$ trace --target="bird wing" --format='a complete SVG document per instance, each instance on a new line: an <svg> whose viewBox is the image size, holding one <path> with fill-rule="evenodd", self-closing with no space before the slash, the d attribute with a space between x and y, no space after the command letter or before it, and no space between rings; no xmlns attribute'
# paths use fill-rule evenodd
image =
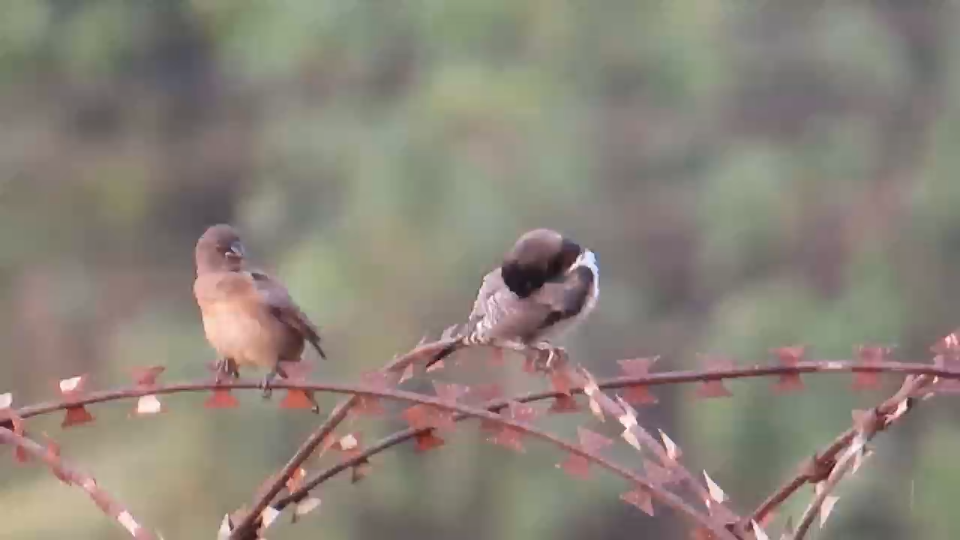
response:
<svg viewBox="0 0 960 540"><path fill-rule="evenodd" d="M591 294L592 276L588 270L570 272L562 281L546 283L531 296L522 300L507 292L510 298L500 297L495 312L488 311L485 321L489 326L488 335L496 338L531 340L544 331L562 321L577 316L586 304Z"/></svg>
<svg viewBox="0 0 960 540"><path fill-rule="evenodd" d="M561 282L545 284L536 295L536 300L549 306L551 310L541 329L551 326L566 319L576 317L585 307L591 296L595 277L592 271L585 267L579 267L567 274Z"/></svg>
<svg viewBox="0 0 960 540"><path fill-rule="evenodd" d="M523 299L519 298L504 284L499 267L485 275L466 326L461 335L483 338L530 341L543 331L563 320L578 315L590 298L593 278L588 269L584 272L577 271L567 274L561 282L545 283L535 294ZM452 344L439 352L427 363L428 367L455 351L461 345Z"/></svg>
<svg viewBox="0 0 960 540"><path fill-rule="evenodd" d="M473 306L469 319L472 321L482 319L496 307L490 302L495 302L497 298L505 293L510 293L503 281L501 276L500 269L496 269L488 273L484 278Z"/></svg>
<svg viewBox="0 0 960 540"><path fill-rule="evenodd" d="M502 278L500 268L496 268L485 276L475 301L466 326L466 332L481 336L495 337L489 332L512 316L517 317L514 313L524 303L507 287ZM506 331L507 327L502 328Z"/></svg>
<svg viewBox="0 0 960 540"><path fill-rule="evenodd" d="M262 271L248 271L247 274L252 278L255 289L260 298L269 308L273 316L302 335L315 348L322 358L327 358L320 345L319 330L299 307L289 294L286 288L280 283Z"/></svg>

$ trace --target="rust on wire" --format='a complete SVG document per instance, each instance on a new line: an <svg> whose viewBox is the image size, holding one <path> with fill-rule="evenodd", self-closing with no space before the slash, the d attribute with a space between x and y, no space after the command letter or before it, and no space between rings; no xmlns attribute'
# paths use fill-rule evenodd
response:
<svg viewBox="0 0 960 540"><path fill-rule="evenodd" d="M720 377L714 377L703 381L702 385L697 389L696 396L706 399L715 398L729 397L733 395L724 384L724 378ZM734 365L732 361L728 359L709 356L705 355L700 356L708 372L716 372L721 373L727 371L732 370Z"/></svg>
<svg viewBox="0 0 960 540"><path fill-rule="evenodd" d="M602 457L577 446L563 441L549 434L524 423L485 410L473 408L414 393L391 390L377 390L326 384L306 384L283 381L276 384L276 388L293 387L305 388L312 390L374 395L383 398L392 399L427 405L454 413L458 413L499 423L509 429L508 433L517 438L531 436L551 443L563 450L586 458L593 464L601 466L625 478L633 485L640 485L649 491L664 504L672 507L717 534L722 538L731 539L736 538L722 527L688 505L675 495L659 488L636 474ZM351 457L356 460L365 459L359 449L359 444L352 441L345 443L343 437L335 444L346 450L358 449ZM258 389L258 382L237 381L229 384L232 388ZM274 482L283 481L281 488L285 486L289 478L299 471L299 466L290 474L282 473L275 476ZM244 515L254 516L250 526L258 528L258 520L263 510L255 511L251 510ZM244 534L241 528L242 520L231 533L237 538ZM193 389L198 391L209 387L213 383L195 384ZM259 500L265 500L276 495L269 495L273 488L268 488Z"/></svg>
<svg viewBox="0 0 960 540"><path fill-rule="evenodd" d="M315 405L306 391L298 389L288 389L284 398L279 404L280 407L286 409L302 409L313 410Z"/></svg>
<svg viewBox="0 0 960 540"><path fill-rule="evenodd" d="M68 485L76 486L83 490L103 513L115 521L126 530L131 537L140 540L155 540L155 535L141 525L126 508L100 487L94 478L64 461L60 456L59 448L54 442L45 446L22 435L0 426L0 443L12 445L22 450L35 459L44 463L58 479Z"/></svg>
<svg viewBox="0 0 960 540"><path fill-rule="evenodd" d="M588 480L590 476L590 463L588 459L579 455L570 453L564 461L556 466L572 477L579 480Z"/></svg>
<svg viewBox="0 0 960 540"><path fill-rule="evenodd" d="M803 538L817 516L821 517L821 528L838 500L832 493L843 478L858 466L860 457L866 443L878 433L886 429L901 418L910 408L909 404L912 395L932 382L932 377L925 375L907 377L901 387L895 394L873 409L855 414L853 425L849 431L853 434L838 452L842 452L828 475L818 486L816 495L801 517L791 540L799 540Z"/></svg>
<svg viewBox="0 0 960 540"><path fill-rule="evenodd" d="M65 408L65 415L61 425L63 429L92 422L94 421L94 417L86 408L82 403L69 405ZM60 380L58 386L62 397L66 400L74 401L81 396L86 383L87 375L80 375L73 377Z"/></svg>
<svg viewBox="0 0 960 540"><path fill-rule="evenodd" d="M161 366L152 366L148 367L136 367L131 370L131 374L135 384L139 388L147 390L154 388L160 375L165 371L165 367ZM152 394L140 396L130 416L141 416L158 414L165 411L165 408L156 395Z"/></svg>
<svg viewBox="0 0 960 540"><path fill-rule="evenodd" d="M12 409L13 401L13 397L12 393L8 392L0 395L0 428L7 428L15 434L19 436L24 436L24 426L23 420L16 410ZM21 463L28 461L28 456L25 450L17 445L14 450L14 458L16 462Z"/></svg>
<svg viewBox="0 0 960 540"><path fill-rule="evenodd" d="M639 509L648 515L652 517L655 515L652 499L652 497L649 491L642 487L638 487L633 490L622 494L620 497L621 500Z"/></svg>
<svg viewBox="0 0 960 540"><path fill-rule="evenodd" d="M910 403L911 396L932 383L933 375L921 375L908 378L900 390L877 406L868 414L856 414L852 427L837 437L834 441L803 464L798 470L797 474L772 493L752 514L750 519L762 523L791 496L807 483L819 485L825 482L838 470L838 463L842 453L851 447L858 435L872 437L878 432L888 428L891 424L902 418L910 406L903 406ZM805 534L817 512L810 511L814 513L808 518L808 522L802 530ZM822 505L829 493L824 493L822 498L818 496L817 504ZM746 520L742 520L737 526L742 530L749 524ZM802 537L801 531L798 527L796 539ZM848 466L852 468L856 462L851 459Z"/></svg>
<svg viewBox="0 0 960 540"><path fill-rule="evenodd" d="M360 416L376 417L385 415L385 409L378 398L364 396L359 399L357 404L354 409L354 413Z"/></svg>
<svg viewBox="0 0 960 540"><path fill-rule="evenodd" d="M790 346L775 349L772 351L779 361L780 365L787 367L794 367L803 360L805 349L803 346ZM773 390L778 393L798 392L804 390L804 384L798 372L786 373L779 376L777 381L773 386Z"/></svg>
<svg viewBox="0 0 960 540"><path fill-rule="evenodd" d="M308 390L293 388L287 389L284 398L279 405L283 409L307 409L319 413L319 408L313 396L313 392ZM295 382L301 382L306 381L309 373L313 368L313 364L304 360L295 362L279 362L279 366L286 375L286 379Z"/></svg>
<svg viewBox="0 0 960 540"><path fill-rule="evenodd" d="M159 377L165 370L165 366L151 366L147 367L136 367L131 370L132 376L136 385L149 388L155 386Z"/></svg>
<svg viewBox="0 0 960 540"><path fill-rule="evenodd" d="M856 354L858 359L864 367L874 367L882 364L891 350L890 348L870 345L862 345L857 347ZM853 389L858 390L872 390L880 388L880 372L867 370L855 373L853 385Z"/></svg>
<svg viewBox="0 0 960 540"><path fill-rule="evenodd" d="M446 383L438 381L432 381L436 395L440 400L455 402L464 397L468 393L469 388L463 385L452 383Z"/></svg>
<svg viewBox="0 0 960 540"><path fill-rule="evenodd" d="M643 468L649 479L656 484L660 486L667 486L676 483L680 480L679 475L675 473L673 469L664 467L650 460L644 459L643 462Z"/></svg>
<svg viewBox="0 0 960 540"><path fill-rule="evenodd" d="M350 468L354 465L354 460L344 460L323 471L307 481L301 489L280 500L277 504L278 508L282 508L294 501L299 500L307 495L309 491L339 473ZM559 397L558 395L550 391L528 394L509 399L499 399L500 394L499 387L492 385L497 388L495 392L481 392L479 386L474 389L473 395L483 394L494 396L485 403L477 405L482 408L493 411L497 411L506 407L512 402L524 403ZM393 434L372 445L363 453L362 457L366 458L409 440L422 432L433 428L424 428L420 430L410 429ZM496 427L486 420L481 420L481 428L486 426L492 431L496 431ZM460 421L468 417L458 413L454 418L455 421ZM574 394L583 390L574 388Z"/></svg>
<svg viewBox="0 0 960 540"><path fill-rule="evenodd" d="M612 440L588 429L578 425L578 437L581 448L595 454L600 454L601 451L613 444ZM583 456L570 453L565 461L558 465L566 473L578 479L589 479L589 474L590 460Z"/></svg>
<svg viewBox="0 0 960 540"><path fill-rule="evenodd" d="M615 401L602 392L590 373L581 367L577 375L571 375L572 379L584 387L584 391L591 400L591 404L619 419L624 429L623 437L634 447L644 446L651 450L670 469L671 475L676 475L686 483L701 500L709 500L709 494L703 485L675 459L671 458L670 454L665 447L637 423L636 413L621 399ZM731 512L726 512L732 519L737 517Z"/></svg>
<svg viewBox="0 0 960 540"><path fill-rule="evenodd" d="M258 529L258 521L261 514L277 496L286 482L342 422L348 418L352 408L360 404L360 393L355 393L337 405L330 413L327 419L305 440L279 473L279 477L267 491L255 501L251 510L246 513L230 537L236 540ZM413 365L416 361L433 355L451 343L443 340L434 343L419 345L405 355L395 358L379 371L391 374L400 373L398 384L413 376ZM354 467L352 471L352 482L357 483L369 473L369 462L365 462ZM379 397L372 394L366 394L375 397Z"/></svg>
<svg viewBox="0 0 960 540"><path fill-rule="evenodd" d="M640 358L619 360L618 363L623 373L628 377L645 377L649 375L649 370L660 357L650 357L646 358ZM628 403L632 405L652 405L658 403L658 399L650 391L647 385L640 384L627 387L626 391L622 397Z"/></svg>
<svg viewBox="0 0 960 540"><path fill-rule="evenodd" d="M555 391L564 396L570 396L573 385L574 386L565 369L552 369L549 373L549 377L551 386Z"/></svg>
<svg viewBox="0 0 960 540"><path fill-rule="evenodd" d="M618 377L597 381L598 386L605 390L617 390L640 384L655 386L702 382L708 379L738 379L777 376L787 373L856 373L865 370L900 375L925 374L942 379L960 379L960 368L938 366L913 362L888 361L866 368L855 362L847 360L811 360L799 363L795 366L760 366L732 368L726 371L674 371L652 374L647 377ZM58 400L24 406L17 409L17 413L25 419L67 409L71 406L95 404L119 400L137 398L150 393L161 395L189 392L206 392L214 390L219 386L212 382L184 382L157 386L153 391L130 387L87 393L70 401ZM362 392L373 389L360 385L297 383L277 381L271 386L281 389L292 387L304 388L321 392L348 393L353 390ZM259 389L260 381L238 380L220 383L219 387L224 390L240 389L244 390ZM557 394L551 391L543 393L542 399L556 398ZM583 388L576 386L571 390L575 394L583 394Z"/></svg>
<svg viewBox="0 0 960 540"><path fill-rule="evenodd" d="M235 408L239 406L239 402L235 396L233 396L229 388L217 386L212 389L212 394L204 403L204 407L212 409L216 409Z"/></svg>
<svg viewBox="0 0 960 540"><path fill-rule="evenodd" d="M578 438L582 447L592 452L598 453L605 449L613 444L612 440L606 437L579 425L577 429L578 434Z"/></svg>
<svg viewBox="0 0 960 540"><path fill-rule="evenodd" d="M362 383L373 388L386 389L395 387L399 380L399 374L382 371L368 372L361 375L360 379ZM353 412L359 416L368 416L372 417L383 416L386 412L378 398L371 396L362 396L358 401Z"/></svg>
<svg viewBox="0 0 960 540"><path fill-rule="evenodd" d="M929 375L931 379L956 380L960 375L960 370L953 362L939 361L933 365L887 361L885 354L878 357L861 354L857 361L805 361L800 358L791 358L788 362L779 356L780 365L744 367L720 366L704 371L683 371L665 372L640 376L625 376L603 381L593 381L591 388L612 390L691 382L704 383L738 378L799 376L804 373L831 372L867 373L872 375L883 373L916 374ZM211 383L197 383L158 385L149 388L140 384L132 388L80 394L81 377L74 388L65 389L73 393L57 402L24 407L8 413L26 418L55 411L82 408L90 404L122 399L182 392L220 390L228 393L232 389L250 389L259 387L259 382L235 381L215 385ZM278 388L353 394L349 401L354 407L364 398L385 399L399 399L395 392L373 391L366 387L330 384L312 384L296 381L279 381L274 385ZM290 478L282 470L276 481L281 482L278 490L268 489L253 508L263 505L259 511L245 514L253 526ZM574 395L584 393L584 381L572 378L568 394L553 383L554 392L541 392L539 399L569 399L575 405ZM411 372L416 350L395 361L387 371L393 375ZM361 476L369 463L366 458L373 454L365 450L349 457L358 461L342 469L351 468L355 476ZM618 409L625 413L624 409L608 398L604 408L600 392L590 396L591 403L599 406L609 414L616 414ZM332 419L319 428L318 432L328 428L321 440L332 432L346 417L335 409L331 414ZM957 345L947 343L938 355L952 359L956 358ZM632 426L626 431L642 437L650 435L637 426ZM492 423L509 422L510 407ZM300 450L287 465L301 458L305 461L312 453L315 446L304 456ZM909 403L902 399L891 411L907 410ZM765 516L783 501L777 501L755 521L762 523ZM416 437L418 430L410 430L400 436L406 440ZM791 484L785 497L807 482L805 475L795 488ZM657 449L669 458L667 449L658 442L651 449ZM932 384L923 389L925 397L931 395L936 385ZM834 457L849 444L848 440L841 442ZM461 417L447 408L451 421ZM419 349L422 357L423 350L443 344L429 344ZM471 401L477 397L475 390L466 395ZM299 464L289 472L291 476L301 470ZM300 489L307 487L312 481L305 481ZM314 441L309 438L305 445ZM346 406L347 412L353 407ZM481 420L491 420L483 416ZM301 496L297 502L304 500Z"/></svg>
<svg viewBox="0 0 960 540"><path fill-rule="evenodd" d="M445 444L444 440L435 434L435 430L431 429L426 430L418 430L415 436L415 447L417 451L423 453L439 448Z"/></svg>
<svg viewBox="0 0 960 540"><path fill-rule="evenodd" d="M931 351L938 356L944 356L953 359L960 359L960 337L957 333L959 330L948 335L941 339L931 347Z"/></svg>
<svg viewBox="0 0 960 540"><path fill-rule="evenodd" d="M556 414L560 414L575 413L580 412L581 408L576 399L572 395L562 394L557 394L554 399L554 401L548 410L549 413Z"/></svg>

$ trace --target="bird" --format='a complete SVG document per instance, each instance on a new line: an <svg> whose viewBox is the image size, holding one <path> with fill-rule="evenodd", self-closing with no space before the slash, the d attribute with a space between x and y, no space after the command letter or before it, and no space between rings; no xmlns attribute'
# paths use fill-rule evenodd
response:
<svg viewBox="0 0 960 540"><path fill-rule="evenodd" d="M456 340L442 349L426 362L427 368L459 349L467 346L492 342L513 343L527 349L532 348L547 353L546 368L550 367L553 359L558 355L565 356L565 351L548 343L583 322L596 307L599 296L599 272L596 254L555 230L541 228L528 231L521 235L504 257L501 265L485 275L467 322Z"/></svg>
<svg viewBox="0 0 960 540"><path fill-rule="evenodd" d="M238 366L253 366L269 369L262 382L263 398L269 398L271 393L270 385L277 375L288 378L280 362L300 362L307 341L326 360L326 355L321 346L319 330L295 302L282 283L260 270L248 268L245 248L236 229L229 224L218 224L208 228L200 237L195 247L196 278L193 291L201 313L205 337L220 356L216 364L218 383L223 375L239 376ZM314 401L314 411L318 413L319 408Z"/></svg>

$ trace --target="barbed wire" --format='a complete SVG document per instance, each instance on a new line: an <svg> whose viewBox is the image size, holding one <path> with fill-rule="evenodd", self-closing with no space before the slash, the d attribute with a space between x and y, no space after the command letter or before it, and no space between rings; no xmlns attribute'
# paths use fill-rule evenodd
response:
<svg viewBox="0 0 960 540"><path fill-rule="evenodd" d="M659 440L638 424L632 404L647 405L657 402L650 392L652 387L682 384L699 384L697 395L703 399L731 395L723 382L737 379L776 378L772 388L778 392L802 390L801 374L854 374L854 388L877 388L880 374L904 375L908 383L924 389L928 395L960 387L960 358L956 337L952 334L935 347L934 363L887 361L888 348L859 346L855 360L803 360L803 348L789 347L773 350L778 363L736 367L728 360L704 357L708 368L649 373L654 359L625 359L617 362L625 375L596 380L588 371L562 364L548 373L553 389L507 397L490 397L463 385L458 393L442 396L437 382L437 397L392 388L413 376L413 365L446 346L450 340L422 344L387 364L381 371L363 376L364 384L317 383L304 380L304 372L271 385L289 393L281 406L300 406L296 396L316 392L347 394L348 398L334 407L326 421L316 428L279 472L270 476L248 511L241 509L232 515L239 517L236 528L227 518L230 539L256 538L283 510L294 504L296 517L314 489L344 470L356 471L373 456L411 439L426 451L444 443L437 434L468 418L476 418L496 434L489 439L514 448L522 436L545 441L570 455L561 467L577 477L588 464L604 468L624 478L633 490L620 498L652 514L651 498L678 511L709 537L730 539L766 536L759 526L805 483L819 484L818 493L802 517L794 538L801 538L821 510L836 484L861 458L867 441L899 419L906 399L899 392L868 412L875 421L872 429L864 430L862 423L842 434L750 513L740 518L726 506L727 496L704 471L705 485L680 464L681 449L662 431ZM236 406L230 391L261 389L260 380L198 381L158 385L161 367L136 370L134 386L96 392L83 392L84 377L61 380L61 399L13 409L10 394L0 394L0 422L6 415L21 421L37 416L65 410L64 427L95 420L85 407L118 400L137 399L137 414L152 414L164 410L158 396L190 392L214 392L206 404L212 407ZM532 425L534 410L520 405L552 399L558 413L578 407L575 397L585 395L594 416L614 415L624 428L621 437L638 451L651 452L660 464L644 459L645 477L600 455L600 450L612 441L581 427L579 444L569 443ZM337 443L333 433L351 414L380 398L415 404L403 413L410 426L361 450L356 443L339 462L307 479L303 462ZM707 512L700 511L667 488L677 482L685 483L706 507ZM10 433L0 441L11 443L10 436L22 438L23 434ZM410 412L420 406L417 418ZM287 495L277 498L286 487Z"/></svg>

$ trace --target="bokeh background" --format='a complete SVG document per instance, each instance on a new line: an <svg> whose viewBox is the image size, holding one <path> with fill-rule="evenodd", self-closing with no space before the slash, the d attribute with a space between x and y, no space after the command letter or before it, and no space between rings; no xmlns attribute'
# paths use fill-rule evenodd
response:
<svg viewBox="0 0 960 540"><path fill-rule="evenodd" d="M211 358L191 294L194 241L207 225L226 220L241 227L254 261L279 275L323 330L331 359L314 376L348 382L466 315L481 277L523 230L540 226L555 227L596 250L602 265L602 298L593 319L565 342L574 356L600 376L616 374L615 358L660 354L662 368L694 367L700 351L765 362L770 347L804 342L818 357L847 358L859 343L895 345L900 359L928 360L927 346L960 324L956 275L960 264L960 108L960 14L953 0L792 1L750 0L598 1L10 0L0 19L0 390L14 390L18 404L53 398L56 379L90 372L94 389L126 384L132 366L163 364L167 381L204 377ZM269 538L408 539L682 538L685 524L665 510L653 519L619 502L622 482L602 474L578 483L554 469L562 455L534 442L522 456L486 444L467 423L444 449L423 459L405 447L375 459L375 474L356 487L341 478L322 489L323 508L297 525L279 524ZM201 410L202 396L177 396L161 417L129 420L127 403L97 407L98 423L61 433L54 417L30 421L35 434L46 430L139 516L170 540L210 538L223 514L249 501L256 486L289 456L318 420L307 412L281 412L250 392L236 411ZM850 422L850 409L879 401L883 392L851 393L849 377L810 378L804 395L773 396L765 381L733 383L733 399L697 403L690 388L659 389L660 405L642 411L644 425L663 428L734 497L735 510L747 511ZM820 539L957 538L960 435L952 397L933 401L877 444L877 455L839 492L843 497ZM65 488L40 468L13 468L8 449L0 450L0 538L125 538L77 491ZM544 386L513 367L497 375L474 364L443 374L450 379L497 376L512 390ZM400 423L385 419L356 425L368 440ZM544 425L572 435L574 418L551 419ZM640 467L633 451L617 449L618 460ZM812 493L807 491L786 509L797 515Z"/></svg>

